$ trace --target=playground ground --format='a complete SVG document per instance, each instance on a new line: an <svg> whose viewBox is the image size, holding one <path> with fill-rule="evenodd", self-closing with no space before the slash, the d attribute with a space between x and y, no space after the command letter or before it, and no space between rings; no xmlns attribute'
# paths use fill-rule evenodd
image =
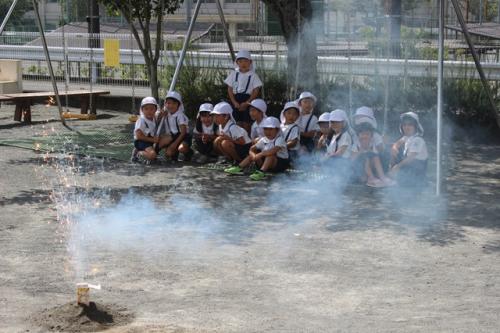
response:
<svg viewBox="0 0 500 333"><path fill-rule="evenodd" d="M11 146L0 146L0 332L94 331L105 327L110 332L496 332L500 316L500 146L451 142L446 147L444 196L436 198L431 187L418 196L393 190L374 190L354 185L336 192L325 179L306 181L300 177L278 177L266 182L253 183L246 178L226 176L219 171L178 164L145 166L114 160L76 159L82 168L73 171L64 157ZM12 121L13 106L3 105L0 111L0 140L24 139L47 130L63 131L59 122L44 122L55 115L54 107L34 106L34 125L25 127ZM93 318L82 320L74 306L76 283L83 277L89 282L102 284L102 291L91 290L91 299L103 310ZM126 122L126 115L99 110L105 116L94 122L79 123L79 128L110 128ZM79 218L97 206L107 207L84 224L62 223L57 217ZM113 316L113 323L98 324L109 319L106 314Z"/></svg>

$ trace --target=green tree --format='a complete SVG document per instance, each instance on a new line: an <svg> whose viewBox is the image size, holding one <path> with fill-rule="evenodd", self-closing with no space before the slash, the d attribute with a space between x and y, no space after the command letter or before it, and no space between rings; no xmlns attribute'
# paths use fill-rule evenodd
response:
<svg viewBox="0 0 500 333"><path fill-rule="evenodd" d="M313 28L312 20L313 16L313 8L310 0L301 0L297 8L297 1L277 0L264 0L264 2L275 15L278 19L288 48L287 65L288 70L287 77L288 87L297 87L298 90L316 90L317 86L317 53L316 34Z"/></svg>
<svg viewBox="0 0 500 333"><path fill-rule="evenodd" d="M157 70L162 42L163 20L165 15L174 13L182 4L183 0L152 0L148 1L138 0L97 0L105 6L109 12L120 12L130 25L132 33L145 60L152 96L158 99L159 95L158 89L159 89L158 71Z"/></svg>
<svg viewBox="0 0 500 333"><path fill-rule="evenodd" d="M14 30L18 27L23 25L23 17L26 12L32 8L32 2L28 0L19 0L15 7L9 20L4 30L10 30L8 29ZM0 0L0 15L1 21L5 17L13 1L14 0Z"/></svg>

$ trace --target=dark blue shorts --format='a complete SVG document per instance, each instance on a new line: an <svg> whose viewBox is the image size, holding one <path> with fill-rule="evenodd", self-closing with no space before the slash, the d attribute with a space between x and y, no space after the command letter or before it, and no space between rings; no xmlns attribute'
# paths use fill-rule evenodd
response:
<svg viewBox="0 0 500 333"><path fill-rule="evenodd" d="M289 159L285 159L278 157L277 158L277 163L275 167L268 171L277 173L279 172L283 172L287 169L288 169L290 165L290 161Z"/></svg>
<svg viewBox="0 0 500 333"><path fill-rule="evenodd" d="M143 151L147 149L148 147L152 147L153 145L153 143L140 140L134 140L134 147L139 151Z"/></svg>
<svg viewBox="0 0 500 333"><path fill-rule="evenodd" d="M236 152L238 155L242 160L246 158L249 154L250 146L251 148L251 143L247 144L241 145L238 144L235 144L235 148Z"/></svg>

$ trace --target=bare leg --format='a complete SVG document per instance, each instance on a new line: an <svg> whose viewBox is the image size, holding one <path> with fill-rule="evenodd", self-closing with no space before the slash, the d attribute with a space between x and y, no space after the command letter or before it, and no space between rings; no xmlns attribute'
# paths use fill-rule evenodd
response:
<svg viewBox="0 0 500 333"><path fill-rule="evenodd" d="M218 137L214 140L213 144L214 150L217 154L218 155L224 155L223 151L222 150L221 144L222 140L220 137Z"/></svg>
<svg viewBox="0 0 500 333"><path fill-rule="evenodd" d="M382 167L380 158L378 156L376 156L372 158L372 163L375 169L378 178L383 179L385 178L385 174Z"/></svg>
<svg viewBox="0 0 500 333"><path fill-rule="evenodd" d="M156 159L157 155L154 149L155 148L149 147L142 151L138 153L148 160L151 161Z"/></svg>
<svg viewBox="0 0 500 333"><path fill-rule="evenodd" d="M189 153L190 149L190 147L186 144L183 142L179 145L178 150L179 152L185 154Z"/></svg>
<svg viewBox="0 0 500 333"><path fill-rule="evenodd" d="M370 158L367 158L365 161L365 172L368 181L373 180L375 178L372 171L371 166L371 162Z"/></svg>
<svg viewBox="0 0 500 333"><path fill-rule="evenodd" d="M241 167L239 168L244 168L248 166L252 163L252 159L250 155L248 156L244 159L244 160L240 162L239 166Z"/></svg>
<svg viewBox="0 0 500 333"><path fill-rule="evenodd" d="M274 155L270 156L267 156L264 160L261 170L265 172L269 170L271 170L276 167L277 161L278 161L276 156Z"/></svg>
<svg viewBox="0 0 500 333"><path fill-rule="evenodd" d="M161 149L169 145L172 141L172 137L169 135L164 136L160 137L160 140L158 144L158 147Z"/></svg>
<svg viewBox="0 0 500 333"><path fill-rule="evenodd" d="M224 140L221 145L224 155L229 158L237 162L239 162L242 160L241 159L237 153L235 147L234 143L228 140Z"/></svg>

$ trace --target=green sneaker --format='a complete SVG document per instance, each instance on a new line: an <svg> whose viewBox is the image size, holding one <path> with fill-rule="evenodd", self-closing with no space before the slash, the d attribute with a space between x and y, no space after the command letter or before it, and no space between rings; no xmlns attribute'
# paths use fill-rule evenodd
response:
<svg viewBox="0 0 500 333"><path fill-rule="evenodd" d="M262 180L266 178L266 174L263 172L259 170L257 170L252 174L250 175L250 179L255 181L259 181Z"/></svg>
<svg viewBox="0 0 500 333"><path fill-rule="evenodd" d="M242 174L242 169L238 166L234 166L224 169L225 174L226 173L233 174Z"/></svg>

